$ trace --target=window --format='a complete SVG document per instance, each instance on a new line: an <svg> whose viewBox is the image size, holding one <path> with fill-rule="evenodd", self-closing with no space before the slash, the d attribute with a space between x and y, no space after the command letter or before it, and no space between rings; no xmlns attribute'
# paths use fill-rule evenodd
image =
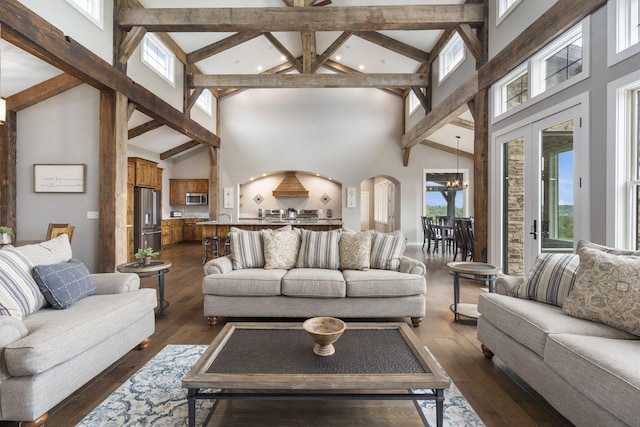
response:
<svg viewBox="0 0 640 427"><path fill-rule="evenodd" d="M534 96L559 85L564 82L580 74L583 70L583 33L582 24L579 24L555 40L532 58L531 63L533 77L532 84L532 94Z"/></svg>
<svg viewBox="0 0 640 427"><path fill-rule="evenodd" d="M496 100L495 104L496 108L495 115L497 116L510 110L526 102L529 97L529 75L526 63L514 70L496 84Z"/></svg>
<svg viewBox="0 0 640 427"><path fill-rule="evenodd" d="M67 2L73 6L79 11L86 17L101 28L102 28L102 0L67 0Z"/></svg>
<svg viewBox="0 0 640 427"><path fill-rule="evenodd" d="M421 105L420 101L412 89L409 94L409 114L413 114Z"/></svg>
<svg viewBox="0 0 640 427"><path fill-rule="evenodd" d="M502 17L509 12L511 12L520 1L521 0L498 0L498 17Z"/></svg>
<svg viewBox="0 0 640 427"><path fill-rule="evenodd" d="M204 89L196 101L196 106L197 106L208 115L212 117L212 93L208 89Z"/></svg>
<svg viewBox="0 0 640 427"><path fill-rule="evenodd" d="M383 181L383 182L375 184L374 191L374 218L375 222L386 224L388 223L388 206L389 190L388 181Z"/></svg>
<svg viewBox="0 0 640 427"><path fill-rule="evenodd" d="M440 69L439 81L443 81L465 58L465 46L463 41L459 34L456 32L445 46L439 56L439 71Z"/></svg>
<svg viewBox="0 0 640 427"><path fill-rule="evenodd" d="M171 84L174 85L174 56L157 38L151 34L146 34L143 39L141 51L142 57L142 62L148 66Z"/></svg>
<svg viewBox="0 0 640 427"><path fill-rule="evenodd" d="M638 43L639 41L639 27L640 23L639 8L639 0L618 0L616 17L617 21L617 45L616 52L620 52Z"/></svg>
<svg viewBox="0 0 640 427"><path fill-rule="evenodd" d="M627 128L628 141L626 145L625 150L630 161L628 170L627 185L629 195L630 205L627 210L627 238L633 250L639 250L640 246L640 137L639 133L640 113L640 87L636 86L624 92L624 96L629 103L629 108L627 120Z"/></svg>

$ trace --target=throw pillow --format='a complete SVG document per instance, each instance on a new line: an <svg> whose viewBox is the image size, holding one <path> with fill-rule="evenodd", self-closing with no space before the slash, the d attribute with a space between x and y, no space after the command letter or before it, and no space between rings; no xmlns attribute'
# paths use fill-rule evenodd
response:
<svg viewBox="0 0 640 427"><path fill-rule="evenodd" d="M277 231L271 230L263 230L263 240L265 263L264 269L291 269L295 267L299 252L301 241L300 230Z"/></svg>
<svg viewBox="0 0 640 427"><path fill-rule="evenodd" d="M595 249L615 255L627 255L640 256L640 251L636 251L624 249L609 247L593 243L586 240L580 240L577 245L576 254L582 248L588 248Z"/></svg>
<svg viewBox="0 0 640 427"><path fill-rule="evenodd" d="M318 232L302 229L301 232L301 244L299 254L296 265L299 268L318 268L338 270L340 266L339 253L339 243L341 235L341 230L327 231Z"/></svg>
<svg viewBox="0 0 640 427"><path fill-rule="evenodd" d="M81 299L88 296L96 294L97 290L96 284L86 266L80 261L72 259L67 262L58 264L34 266L33 270L33 274L36 281L47 301L56 309L64 309L68 308Z"/></svg>
<svg viewBox="0 0 640 427"><path fill-rule="evenodd" d="M229 234L232 257L233 269L263 268L265 263L263 249L263 240L261 231L247 231L238 229L237 231L231 231Z"/></svg>
<svg viewBox="0 0 640 427"><path fill-rule="evenodd" d="M578 267L580 260L578 256L574 254L567 254L545 253L538 255L525 280L521 283L516 292L518 298L534 300L558 306L562 306L567 296L573 288Z"/></svg>
<svg viewBox="0 0 640 427"><path fill-rule="evenodd" d="M22 319L26 316L42 308L45 304L45 299L32 276L32 265L28 259L21 253L13 248L5 248L0 250L0 315L7 315Z"/></svg>
<svg viewBox="0 0 640 427"><path fill-rule="evenodd" d="M407 240L400 231L385 234L380 232L372 231L372 237L371 250L370 267L376 269L393 270L397 271L400 266L400 262L405 250Z"/></svg>
<svg viewBox="0 0 640 427"><path fill-rule="evenodd" d="M21 246L16 248L16 250L24 255L30 262L33 265L55 264L65 262L72 258L72 251L68 236L67 234L62 234L55 238L41 243Z"/></svg>
<svg viewBox="0 0 640 427"><path fill-rule="evenodd" d="M367 271L370 267L371 241L371 234L367 232L343 232L340 239L339 248L340 270L360 270Z"/></svg>
<svg viewBox="0 0 640 427"><path fill-rule="evenodd" d="M635 335L640 335L640 257L617 255L586 247L582 247L577 251L580 258L580 265L573 290L566 300L563 309L569 315L606 324L615 328L623 330Z"/></svg>

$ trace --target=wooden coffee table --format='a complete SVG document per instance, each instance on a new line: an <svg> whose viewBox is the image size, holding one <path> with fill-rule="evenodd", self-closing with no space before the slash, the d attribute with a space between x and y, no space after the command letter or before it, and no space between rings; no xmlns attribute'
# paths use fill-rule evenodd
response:
<svg viewBox="0 0 640 427"><path fill-rule="evenodd" d="M434 400L436 404L437 426L443 426L444 389L450 387L450 382L437 363L406 323L348 323L346 331L335 344L336 354L326 357L313 354L313 342L302 328L301 323L227 323L199 360L184 378L182 384L188 391L189 426L194 427L196 418L196 400L215 400L204 424L208 423L220 400L230 399L255 400L329 400L340 399L363 400L413 400L424 425L429 425L417 402L424 400Z"/></svg>

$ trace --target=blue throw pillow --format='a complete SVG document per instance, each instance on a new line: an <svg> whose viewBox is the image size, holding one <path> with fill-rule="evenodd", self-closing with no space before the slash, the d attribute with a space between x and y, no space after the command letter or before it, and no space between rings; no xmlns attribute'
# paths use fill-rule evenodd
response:
<svg viewBox="0 0 640 427"><path fill-rule="evenodd" d="M72 259L65 263L35 266L33 269L33 274L34 278L48 302L56 309L64 309L68 308L76 302L85 297L96 294L97 290L96 284L85 265L82 262Z"/></svg>

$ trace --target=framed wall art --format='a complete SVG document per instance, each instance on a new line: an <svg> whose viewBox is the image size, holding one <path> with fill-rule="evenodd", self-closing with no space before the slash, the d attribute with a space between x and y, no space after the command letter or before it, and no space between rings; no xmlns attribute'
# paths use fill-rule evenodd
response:
<svg viewBox="0 0 640 427"><path fill-rule="evenodd" d="M39 193L86 193L86 164L33 164L34 188L34 192Z"/></svg>

